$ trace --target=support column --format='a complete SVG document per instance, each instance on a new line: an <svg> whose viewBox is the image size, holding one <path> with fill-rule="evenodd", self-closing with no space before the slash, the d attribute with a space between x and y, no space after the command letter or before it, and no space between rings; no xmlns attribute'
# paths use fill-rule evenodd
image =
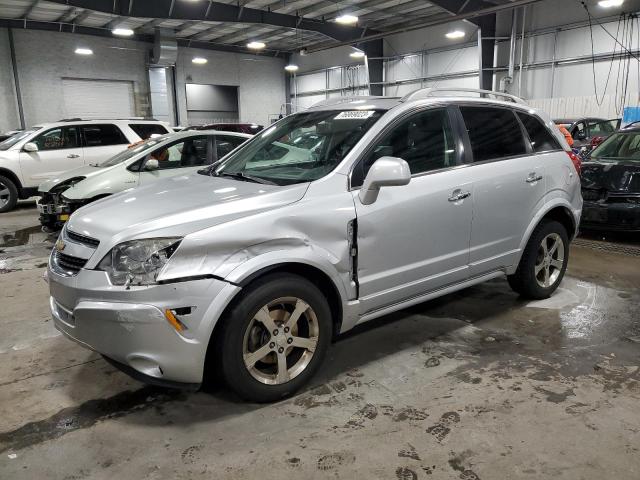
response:
<svg viewBox="0 0 640 480"><path fill-rule="evenodd" d="M496 21L496 14L478 18L476 21L479 27L478 34L479 58L479 88L486 90L493 90L493 86L495 51Z"/></svg>
<svg viewBox="0 0 640 480"><path fill-rule="evenodd" d="M368 70L368 80L370 87L370 95L379 96L383 95L383 85L380 83L383 82L383 70L384 66L382 58L383 56L383 39L379 39L364 43L359 47L367 54Z"/></svg>

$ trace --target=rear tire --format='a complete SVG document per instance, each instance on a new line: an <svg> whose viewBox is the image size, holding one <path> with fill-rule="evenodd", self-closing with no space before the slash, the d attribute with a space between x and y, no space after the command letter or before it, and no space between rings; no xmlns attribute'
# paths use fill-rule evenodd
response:
<svg viewBox="0 0 640 480"><path fill-rule="evenodd" d="M18 200L18 190L14 182L8 178L4 176L0 175L0 213L4 213L10 211L15 208Z"/></svg>
<svg viewBox="0 0 640 480"><path fill-rule="evenodd" d="M327 300L315 285L302 277L291 274L272 274L256 281L247 287L222 318L221 330L215 333L214 343L216 362L221 369L222 376L229 387L245 400L257 402L269 402L278 400L292 395L311 379L322 363L332 337L332 316Z"/></svg>
<svg viewBox="0 0 640 480"><path fill-rule="evenodd" d="M569 257L569 239L565 227L557 221L543 220L533 232L526 246L516 272L508 277L509 284L513 290L525 298L532 299L545 299L550 297L558 287L562 280L566 271Z"/></svg>

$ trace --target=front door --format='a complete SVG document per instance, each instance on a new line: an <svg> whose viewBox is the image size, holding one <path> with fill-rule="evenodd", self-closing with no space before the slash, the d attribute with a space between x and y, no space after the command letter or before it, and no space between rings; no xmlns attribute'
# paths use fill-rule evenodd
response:
<svg viewBox="0 0 640 480"><path fill-rule="evenodd" d="M80 137L77 127L73 126L57 127L44 131L30 141L38 146L38 151L32 152L20 151L20 165L25 183L23 187L36 187L46 180L51 179L64 172L84 165L83 158L83 150L81 146Z"/></svg>
<svg viewBox="0 0 640 480"><path fill-rule="evenodd" d="M358 223L357 231L358 253L357 261L361 314L366 314L376 310L464 280L468 277L469 242L472 214L473 186L464 170L457 168L459 156L448 110L438 108L415 113L394 126L378 141L362 161L365 176L371 164L383 155L403 158L409 164L412 174L411 182L407 186L382 188L376 201L370 205L363 205L358 198L358 190L353 191Z"/></svg>
<svg viewBox="0 0 640 480"><path fill-rule="evenodd" d="M155 170L147 170L144 164L141 170L140 179L140 184L145 184L150 183L162 178L192 173L211 163L212 159L211 136L203 135L185 138L158 148L149 155L147 160L154 159L158 161L159 168Z"/></svg>

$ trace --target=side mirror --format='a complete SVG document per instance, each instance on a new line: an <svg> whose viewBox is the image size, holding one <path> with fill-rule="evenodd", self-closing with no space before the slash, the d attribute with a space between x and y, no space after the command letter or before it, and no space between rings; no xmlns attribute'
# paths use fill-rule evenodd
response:
<svg viewBox="0 0 640 480"><path fill-rule="evenodd" d="M406 161L400 158L387 156L380 158L374 162L365 178L359 193L359 199L363 205L369 205L375 202L381 187L398 186L407 185L411 179L411 172L409 166Z"/></svg>
<svg viewBox="0 0 640 480"><path fill-rule="evenodd" d="M152 158L148 160L147 161L144 168L147 171L151 171L158 170L159 168L159 163L157 159Z"/></svg>
<svg viewBox="0 0 640 480"><path fill-rule="evenodd" d="M32 142L28 142L24 144L23 149L26 152L36 152L39 150L38 145Z"/></svg>

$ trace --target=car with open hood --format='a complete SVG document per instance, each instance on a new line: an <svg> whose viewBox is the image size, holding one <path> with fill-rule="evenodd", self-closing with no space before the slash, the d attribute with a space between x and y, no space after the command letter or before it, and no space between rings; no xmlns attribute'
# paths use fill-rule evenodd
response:
<svg viewBox="0 0 640 480"><path fill-rule="evenodd" d="M57 177L66 171L82 166L99 163L126 149L128 145L144 140L152 136L171 133L164 121L133 119L104 120L72 118L35 126L14 135L0 144L0 213L12 210L20 199L26 199L37 194L37 188L43 182Z"/></svg>
<svg viewBox="0 0 640 480"><path fill-rule="evenodd" d="M441 90L425 89L402 97L346 97L331 99L272 124L217 163L194 174L176 176L94 202L76 211L62 230L48 263L50 306L56 328L71 339L98 352L122 370L149 383L195 388L220 378L241 397L253 401L272 401L295 393L319 370L333 337L372 319L481 282L506 276L511 287L525 298L546 299L558 288L568 265L569 245L578 230L582 202L575 156L549 117L509 94L459 89L448 95ZM290 144L304 134L298 148Z"/></svg>
<svg viewBox="0 0 640 480"><path fill-rule="evenodd" d="M582 165L582 194L584 201L584 210L581 227L590 230L629 231L640 231L640 126L621 130L611 136L592 152Z"/></svg>
<svg viewBox="0 0 640 480"><path fill-rule="evenodd" d="M40 223L48 230L58 230L74 211L87 204L125 190L148 184L167 177L192 173L203 167L217 162L234 149L246 141L251 135L227 132L205 131L186 131L152 138L133 145L105 161L70 170L41 184L38 189L38 209L40 213Z"/></svg>

